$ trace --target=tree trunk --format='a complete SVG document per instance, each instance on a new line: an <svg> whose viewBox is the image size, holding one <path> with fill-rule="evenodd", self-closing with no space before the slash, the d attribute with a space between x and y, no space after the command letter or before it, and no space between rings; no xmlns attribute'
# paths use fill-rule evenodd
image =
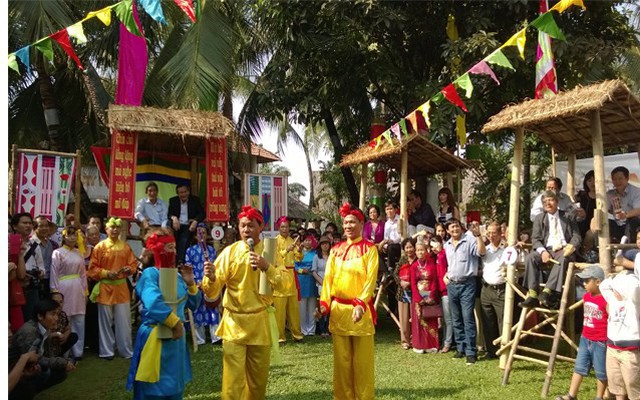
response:
<svg viewBox="0 0 640 400"><path fill-rule="evenodd" d="M336 164L339 164L344 153L344 147L343 147L335 125L333 117L329 109L323 108L322 113L326 128L334 150L334 160ZM359 193L354 176L350 168L346 167L341 167L341 169L347 188L351 204L357 205L359 202Z"/></svg>
<svg viewBox="0 0 640 400"><path fill-rule="evenodd" d="M315 205L313 175L311 161L308 146L305 144L303 147L304 154L306 159L309 177L309 201L308 210L311 211Z"/></svg>
<svg viewBox="0 0 640 400"><path fill-rule="evenodd" d="M68 151L66 144L61 138L59 109L55 98L53 85L50 77L46 71L44 57L40 54L37 55L35 65L38 76L37 81L46 123L50 142L50 149L56 151Z"/></svg>

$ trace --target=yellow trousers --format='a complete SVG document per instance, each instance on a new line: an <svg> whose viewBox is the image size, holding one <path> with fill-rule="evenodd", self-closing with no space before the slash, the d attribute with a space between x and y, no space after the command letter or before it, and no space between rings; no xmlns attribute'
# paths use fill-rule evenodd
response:
<svg viewBox="0 0 640 400"><path fill-rule="evenodd" d="M279 335L279 341L282 342L286 341L285 332L285 325L287 320L289 323L289 329L294 339L299 340L303 339L300 322L299 305L297 295L282 297L274 297L275 316L278 325Z"/></svg>
<svg viewBox="0 0 640 400"><path fill-rule="evenodd" d="M247 345L243 345L225 340L223 343L223 367L222 390L221 392L222 400L261 400L265 398L266 389L269 373L271 346Z"/></svg>
<svg viewBox="0 0 640 400"><path fill-rule="evenodd" d="M343 336L332 334L333 342L333 352L334 364L333 373L334 395L334 400L370 400L374 399L374 335L362 336Z"/></svg>

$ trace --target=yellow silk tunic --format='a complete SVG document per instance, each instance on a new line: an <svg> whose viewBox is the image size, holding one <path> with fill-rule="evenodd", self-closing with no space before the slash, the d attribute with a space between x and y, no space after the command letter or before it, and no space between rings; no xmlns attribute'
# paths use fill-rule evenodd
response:
<svg viewBox="0 0 640 400"><path fill-rule="evenodd" d="M301 261L303 256L302 252L296 247L288 253L287 248L295 242L290 236L286 238L280 235L276 235L276 249L275 264L279 267L294 267L294 262ZM294 284L283 290L274 290L273 296L279 297L298 296L296 285ZM289 275L291 280L295 283L294 273L294 269L286 269L285 273Z"/></svg>
<svg viewBox="0 0 640 400"><path fill-rule="evenodd" d="M266 308L273 303L273 297L258 294L260 270L253 271L249 261L249 247L244 241L238 241L223 250L217 257L214 263L216 279L213 283L206 275L202 282L202 289L206 296L213 299L219 295L222 289L226 284L226 289L222 302L224 310L216 335L225 340L244 345L271 345L271 338L268 314ZM292 276L286 274L283 267L270 266L266 272L269 283L273 289L285 290L292 285ZM254 251L260 255L263 250L263 241L255 245Z"/></svg>
<svg viewBox="0 0 640 400"><path fill-rule="evenodd" d="M87 276L95 281L108 280L107 275L110 271L117 272L124 267L129 266L132 272L136 271L137 264L137 260L131 248L127 243L120 240L114 242L111 238L107 238L96 245L93 250L87 272ZM100 283L100 293L96 299L96 303L106 305L110 305L126 303L130 302L130 293L126 282L116 285ZM115 280L119 280L127 277L130 274L120 274Z"/></svg>
<svg viewBox="0 0 640 400"><path fill-rule="evenodd" d="M325 275L320 300L322 305L330 307L330 320L329 329L333 334L348 336L360 336L373 335L375 330L371 311L369 307L369 302L372 298L375 288L379 263L377 248L374 244L359 237L353 241L349 240L340 243L332 248L326 264ZM353 323L352 316L354 304L341 304L331 299L336 298L353 301L364 306L365 314L359 322Z"/></svg>

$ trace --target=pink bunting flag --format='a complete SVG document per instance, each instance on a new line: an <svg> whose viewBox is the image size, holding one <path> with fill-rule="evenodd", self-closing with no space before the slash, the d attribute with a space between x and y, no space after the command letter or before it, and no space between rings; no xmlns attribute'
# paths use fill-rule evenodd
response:
<svg viewBox="0 0 640 400"><path fill-rule="evenodd" d="M118 53L118 75L115 102L117 104L139 106L142 101L147 63L147 51L146 42L138 16L135 4L132 5L133 14L133 18L141 34L137 36L128 31L126 26L120 22L120 41Z"/></svg>
<svg viewBox="0 0 640 400"><path fill-rule="evenodd" d="M468 112L466 106L458 94L453 84L452 83L447 86L441 91L445 98L450 102L455 105L459 107L466 112Z"/></svg>
<svg viewBox="0 0 640 400"><path fill-rule="evenodd" d="M484 61L481 61L475 65L470 69L469 68L469 73L475 74L479 74L488 75L498 84L496 85L500 85L500 81L497 78L495 74L487 63L483 60Z"/></svg>
<svg viewBox="0 0 640 400"><path fill-rule="evenodd" d="M63 29L49 36L52 39L59 43L68 56L74 61L80 70L85 70L82 66L80 61L71 45L69 35L66 29Z"/></svg>
<svg viewBox="0 0 640 400"><path fill-rule="evenodd" d="M393 134L397 137L400 142L402 142L402 135L400 127L398 123L396 123L392 125L390 129Z"/></svg>
<svg viewBox="0 0 640 400"><path fill-rule="evenodd" d="M178 6L179 8L185 12L185 13L193 23L196 23L196 19L193 5L191 1L192 0L174 0L174 1Z"/></svg>

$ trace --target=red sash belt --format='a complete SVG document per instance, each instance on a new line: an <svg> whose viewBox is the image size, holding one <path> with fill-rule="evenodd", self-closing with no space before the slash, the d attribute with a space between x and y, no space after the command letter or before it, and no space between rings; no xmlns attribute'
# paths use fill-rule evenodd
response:
<svg viewBox="0 0 640 400"><path fill-rule="evenodd" d="M352 299L348 299L333 297L332 300L340 304L356 306L360 305L366 310L366 306L364 302L357 298ZM371 312L374 325L378 324L377 323L377 313L375 309L374 304L373 298L370 298L367 304Z"/></svg>
<svg viewBox="0 0 640 400"><path fill-rule="evenodd" d="M299 280L297 270L296 272L295 267L286 267L286 269L293 270L294 274L295 283L297 291L298 299L299 302L301 299L301 293Z"/></svg>

